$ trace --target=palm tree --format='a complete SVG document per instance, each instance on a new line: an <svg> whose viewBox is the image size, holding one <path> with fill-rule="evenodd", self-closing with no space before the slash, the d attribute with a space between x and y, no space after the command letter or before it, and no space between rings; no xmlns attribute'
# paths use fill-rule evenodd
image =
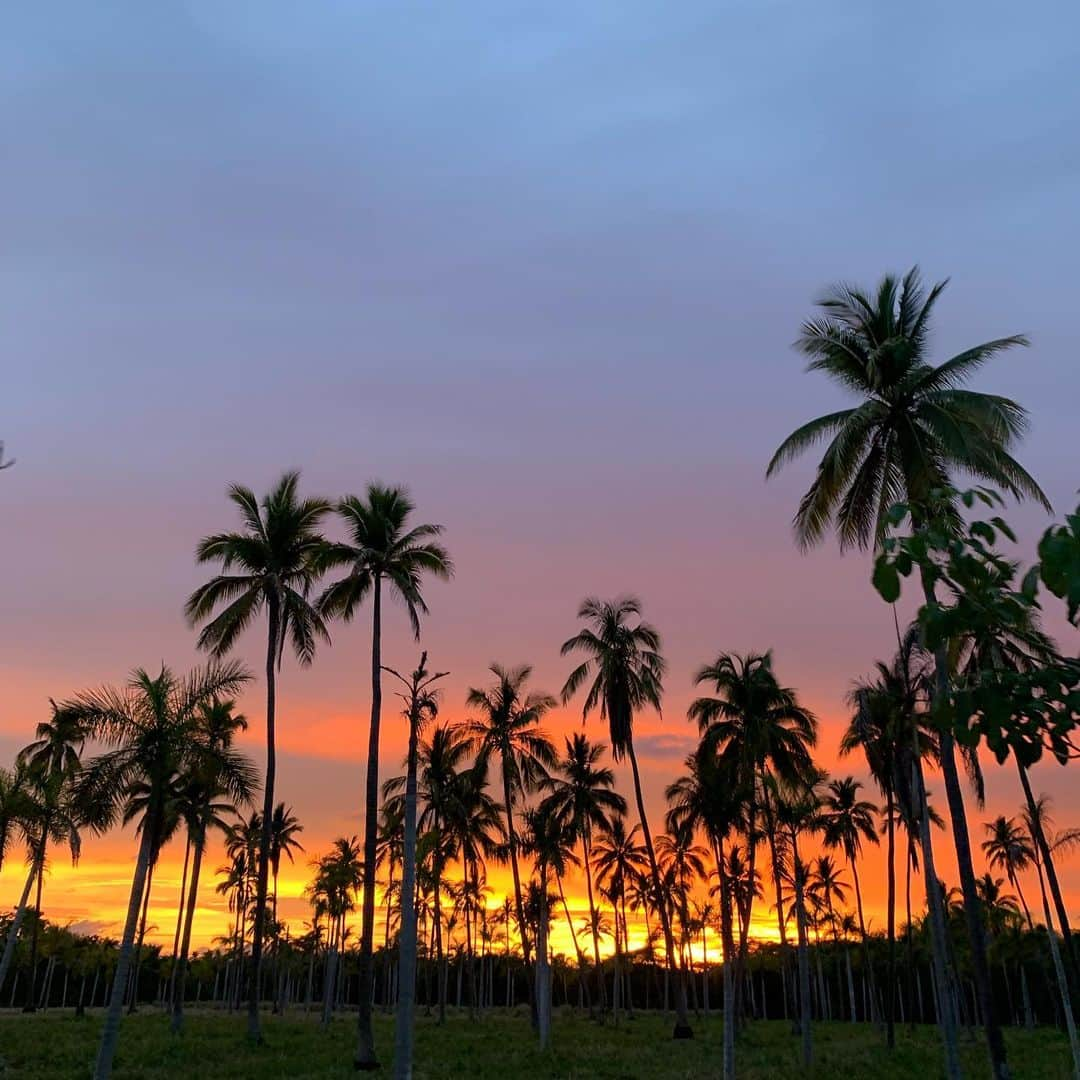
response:
<svg viewBox="0 0 1080 1080"><path fill-rule="evenodd" d="M982 845L982 849L987 858L991 868L1004 871L1011 885L1016 889L1029 929L1034 929L1030 911L1020 885L1018 874L1031 866L1034 862L1035 852L1023 828L1014 819L999 815L993 822L984 825L988 838Z"/></svg>
<svg viewBox="0 0 1080 1080"><path fill-rule="evenodd" d="M817 721L813 714L799 703L795 691L779 684L773 668L771 652L744 655L721 653L714 663L702 667L695 676L695 685L710 684L715 694L697 698L688 709L688 718L697 722L704 746L717 756L717 762L747 799L746 826L749 877L755 876L756 854L762 827L770 847L781 949L786 954L787 937L780 894L782 863L768 777L789 785L802 784L812 772L811 748L817 743ZM747 909L741 928L735 975L736 1015L740 1014L741 989L747 952L750 913Z"/></svg>
<svg viewBox="0 0 1080 1080"><path fill-rule="evenodd" d="M399 957L399 995L395 1031L394 1080L411 1080L412 1068L417 955L416 878L418 771L418 749L420 734L425 724L434 720L438 716L439 692L435 684L447 676L447 672L431 673L427 668L427 653L423 652L417 667L408 679L385 665L383 669L404 685L407 690L399 694L405 705L404 713L409 727L403 814L404 834L402 857L401 907Z"/></svg>
<svg viewBox="0 0 1080 1080"><path fill-rule="evenodd" d="M247 759L232 747L236 733L246 729L247 723L242 715L236 713L234 701L216 699L195 711L197 736L193 741L194 752L186 765L177 802L177 812L186 823L192 856L191 873L186 895L182 897L183 929L178 948L174 950L174 963L171 977L172 1031L177 1034L183 1027L188 957L195 914L202 862L210 832L216 830L227 834L229 827L228 818L238 812L238 807L249 805L257 786L256 772Z"/></svg>
<svg viewBox="0 0 1080 1080"><path fill-rule="evenodd" d="M479 714L465 722L464 728L477 755L477 765L485 763L493 756L499 756L509 854L514 884L515 904L522 950L526 965L531 964L531 946L526 924L518 861L519 842L514 822L514 809L520 799L543 785L557 760L556 750L541 725L546 715L555 705L555 699L543 692L529 692L526 688L532 669L526 664L510 670L494 663L488 668L495 678L494 684L486 689L470 688L465 705Z"/></svg>
<svg viewBox="0 0 1080 1080"><path fill-rule="evenodd" d="M280 931L278 919L278 881L282 856L286 857L290 863L294 863L294 852L303 852L304 849L297 836L303 831L303 826L293 813L292 808L280 801L274 809L271 821L269 858L272 883L272 898L270 919L274 938L275 959L274 964L276 970L278 963L278 954L280 950ZM280 1011L281 1006L278 993L275 991L274 1012ZM276 973L274 980L276 986L278 981Z"/></svg>
<svg viewBox="0 0 1080 1080"><path fill-rule="evenodd" d="M874 845L880 844L875 819L878 809L872 802L859 799L858 794L863 785L852 776L831 780L823 797L822 812L823 840L829 850L842 850L851 869L856 901L856 908L866 976L871 986L874 986L864 916L858 865L864 841ZM872 1013L875 993L872 989L870 996Z"/></svg>
<svg viewBox="0 0 1080 1080"><path fill-rule="evenodd" d="M638 824L628 831L624 814L616 813L597 831L594 850L596 879L599 886L610 897L616 916L616 926L622 926L621 942L618 932L615 937L617 974L622 972L621 946L629 951L627 908L628 893L633 880L649 871L648 854L638 837L641 830ZM632 1014L633 1008L628 979L626 1004L628 1013Z"/></svg>
<svg viewBox="0 0 1080 1080"><path fill-rule="evenodd" d="M591 855L592 840L596 831L605 828L612 817L626 814L626 800L614 790L615 779L613 770L600 764L606 749L602 743L593 743L580 731L565 741L565 754L558 764L558 775L551 778L551 792L546 801L568 834L581 840L589 909L589 925L592 931L595 970L601 1008L606 1008L604 981L601 967Z"/></svg>
<svg viewBox="0 0 1080 1080"><path fill-rule="evenodd" d="M195 552L198 563L220 563L220 572L189 596L185 609L190 625L203 624L198 644L219 659L228 653L242 633L263 610L267 615L266 690L266 768L263 786L262 836L259 847L248 1017L248 1037L261 1042L259 1003L262 958L276 772L276 677L288 637L297 660L306 667L313 661L317 639L330 640L322 617L309 599L319 575L319 559L327 545L319 529L331 506L324 498L299 498L299 472L287 472L261 503L250 489L237 484L229 487L229 498L242 515L243 531L212 534L201 540Z"/></svg>
<svg viewBox="0 0 1080 1080"><path fill-rule="evenodd" d="M104 744L107 749L86 766L79 784L88 802L114 812L123 812L133 794L138 794L145 806L139 830L140 840L121 947L95 1067L95 1080L106 1080L111 1074L141 901L156 840L161 836L163 821L168 811L167 801L175 778L195 756L214 756L215 751L202 743L197 719L200 708L217 698L237 693L251 678L241 664L215 662L180 679L164 666L156 678L137 668L124 688L108 687L82 693L63 706L90 737ZM245 767L234 775L223 773L238 798L249 775Z"/></svg>
<svg viewBox="0 0 1080 1080"><path fill-rule="evenodd" d="M837 914L837 908L847 902L847 884L840 875L839 868L830 855L821 855L814 861L807 889L824 908L835 944L839 946L840 934L840 921ZM854 986L849 962L848 966L849 1018L854 1023L857 1019ZM817 827L824 830L828 827L819 807L817 822Z"/></svg>
<svg viewBox="0 0 1080 1080"><path fill-rule="evenodd" d="M834 522L841 547L876 545L884 536L891 506L901 501L910 505L916 530L942 512L941 495L957 473L987 481L1019 499L1030 496L1049 509L1049 502L1035 481L1008 452L1026 429L1026 412L1010 399L963 389L962 384L996 354L1028 342L1023 336L1010 336L974 346L935 366L926 359L931 312L947 282L940 282L925 295L915 267L901 281L886 275L873 297L852 286L836 286L819 303L824 315L805 323L797 346L810 360L808 371L821 371L861 400L857 406L811 420L785 439L768 465L767 476L824 439L831 439L795 517L796 536L803 549L818 543ZM1005 1046L992 1006L986 947L952 735L942 731L940 750L971 940L975 979L994 1076L1007 1075ZM935 697L945 699L949 687L943 648L936 659ZM923 584L927 602L935 602L933 582L924 575Z"/></svg>
<svg viewBox="0 0 1080 1080"><path fill-rule="evenodd" d="M446 549L436 541L444 528L437 524L408 525L415 507L405 488L368 484L363 498L349 496L338 502L337 511L350 535L348 541L327 547L324 566L348 569L345 576L328 587L319 599L319 610L326 616L349 622L370 595L372 605L371 699L366 782L364 844L364 882L361 922L360 981L357 1048L354 1063L358 1071L378 1068L372 1029L371 1007L374 985L373 953L379 790L379 745L381 714L381 651L383 587L405 604L415 639L420 640L420 618L428 610L422 594L423 579L427 576L448 580L454 568Z"/></svg>
<svg viewBox="0 0 1080 1080"><path fill-rule="evenodd" d="M73 865L77 863L81 847L80 828L88 824L100 831L104 824L93 805L79 799L77 785L81 768L80 757L86 737L86 730L72 714L50 701L51 717L36 726L36 739L21 751L16 761L16 771L25 781L15 788L16 805L21 805L24 819L34 838L31 845L31 871L9 933L0 967L0 987L5 981L26 909L31 882L37 881L31 937L29 968L30 983L24 1011L33 1012L36 1008L36 978L38 939L41 922L41 902L48 843L68 843Z"/></svg>
<svg viewBox="0 0 1080 1080"><path fill-rule="evenodd" d="M576 860L573 854L574 837L569 835L549 805L526 811L526 826L522 841L523 851L534 857L538 882L529 888L537 901L534 913L537 931L535 980L539 1043L540 1051L548 1049L550 1038L551 1006L551 979L547 936L549 920L550 900L548 889L549 875L564 876L568 867Z"/></svg>
<svg viewBox="0 0 1080 1080"><path fill-rule="evenodd" d="M569 675L560 694L565 705L584 684L590 683L583 705L583 719L596 709L607 720L613 756L616 761L628 756L634 781L636 801L655 895L661 895L661 878L643 799L639 770L633 743L634 712L650 707L660 712L665 661L660 653L660 637L655 628L641 619L641 603L636 597L624 596L610 602L588 597L579 608L577 616L588 624L561 646L561 656L582 652L586 658ZM687 1011L686 987L678 969L671 923L665 904L659 905L668 969L677 976L675 1038L692 1037Z"/></svg>

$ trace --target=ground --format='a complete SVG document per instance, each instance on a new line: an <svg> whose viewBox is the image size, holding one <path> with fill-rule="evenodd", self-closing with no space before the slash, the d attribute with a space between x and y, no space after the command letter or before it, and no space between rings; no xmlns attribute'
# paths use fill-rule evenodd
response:
<svg viewBox="0 0 1080 1080"><path fill-rule="evenodd" d="M510 1077L624 1080L632 1078L711 1078L719 1076L722 1027L719 1017L696 1021L693 1041L672 1042L670 1021L656 1014L604 1026L556 1010L552 1051L540 1055L525 1013L493 1014L474 1024L464 1016L452 1015L443 1029L424 1016L417 1020L416 1080L505 1080ZM159 1080L191 1077L200 1080L275 1080L279 1078L356 1078L350 1064L356 1019L341 1016L325 1031L312 1017L266 1018L264 1047L245 1044L243 1017L204 1012L191 1016L184 1037L171 1038L166 1016L148 1009L123 1021L114 1080ZM941 1075L941 1058L935 1028L898 1031L898 1046L890 1056L874 1030L837 1023L815 1025L815 1068L808 1075L798 1063L798 1042L784 1021L754 1022L736 1047L738 1080L820 1077L933 1080ZM101 1022L101 1015L80 1019L56 1013L32 1016L4 1012L0 1017L0 1077L77 1079L89 1077ZM1015 1080L1061 1080L1071 1074L1067 1041L1057 1030L1008 1031L1009 1058ZM982 1041L965 1039L962 1046L966 1078L989 1075ZM377 1016L377 1045L384 1058L382 1076L389 1075L393 1033L392 1017Z"/></svg>

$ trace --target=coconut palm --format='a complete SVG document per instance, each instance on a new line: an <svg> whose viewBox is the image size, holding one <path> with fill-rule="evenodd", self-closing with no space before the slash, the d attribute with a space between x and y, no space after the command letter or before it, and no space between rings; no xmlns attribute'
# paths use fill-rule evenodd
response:
<svg viewBox="0 0 1080 1080"><path fill-rule="evenodd" d="M416 879L418 772L418 746L422 728L438 716L439 692L435 684L447 676L446 672L431 673L427 667L427 652L422 652L418 666L407 679L395 670L384 666L384 670L406 687L399 695L403 701L409 733L402 818L404 827L402 866L399 960L399 995L395 1027L394 1080L410 1080L412 1067L417 954Z"/></svg>
<svg viewBox="0 0 1080 1080"><path fill-rule="evenodd" d="M344 577L328 586L318 601L322 614L349 622L370 596L372 611L371 683L372 693L366 770L364 844L364 884L361 915L360 978L357 1045L354 1064L358 1070L371 1070L378 1067L370 1012L374 986L373 952L379 794L379 749L382 691L381 677L382 603L384 590L404 603L415 639L420 640L420 618L428 612L421 590L426 576L449 580L454 568L446 549L437 540L444 527L433 524L409 525L416 506L404 488L369 483L363 497L347 496L336 507L348 533L347 541L327 547L324 566L347 570Z"/></svg>
<svg viewBox="0 0 1080 1080"><path fill-rule="evenodd" d="M527 966L531 961L531 944L527 930L518 862L518 838L514 820L514 810L521 799L543 785L557 760L555 749L541 723L555 704L555 699L543 692L528 691L526 686L533 670L527 665L509 669L493 663L489 669L496 681L488 688L470 688L465 705L478 714L465 721L464 729L477 756L477 764L482 765L495 756L499 757L509 857L512 871L516 911L523 955Z"/></svg>
<svg viewBox="0 0 1080 1080"><path fill-rule="evenodd" d="M172 1031L177 1034L183 1027L188 960L202 866L208 838L212 831L227 833L230 827L229 818L250 804L257 786L256 769L232 746L236 733L246 729L246 719L235 711L235 703L229 699L216 699L195 711L197 736L193 741L193 751L180 783L176 810L186 825L192 857L190 881L182 899L183 927L171 974Z"/></svg>
<svg viewBox="0 0 1080 1080"><path fill-rule="evenodd" d="M530 887L530 894L535 900L534 923L537 930L536 952L535 993L540 1051L547 1050L550 1040L551 1006L551 983L548 932L550 905L548 886L551 873L561 878L576 860L573 850L576 838L565 829L551 806L543 806L526 811L522 848L524 853L532 856L535 862L538 881Z"/></svg>
<svg viewBox="0 0 1080 1080"><path fill-rule="evenodd" d="M81 844L80 828L88 825L99 831L106 824L93 804L81 799L77 787L81 766L80 756L86 739L86 729L74 715L50 701L51 717L37 725L35 739L18 754L15 773L23 778L14 793L14 805L22 807L23 827L29 827L28 840L32 837L30 873L9 932L0 966L0 988L6 979L26 909L31 883L37 881L32 925L29 966L30 983L24 1011L35 1012L38 938L41 921L41 904L48 845L54 843L68 843L73 865L78 861Z"/></svg>
<svg viewBox="0 0 1080 1080"><path fill-rule="evenodd" d="M630 761L641 828L648 858L654 893L660 896L660 873L642 794L639 769L633 742L634 714L648 707L660 712L665 662L660 652L660 637L655 628L641 619L641 603L636 597L626 596L610 601L587 597L578 610L578 618L585 620L586 626L562 645L561 655L584 654L585 658L569 675L560 694L565 705L583 685L589 684L583 705L583 719L596 709L608 724L613 757L619 762L625 755ZM669 971L676 974L676 1022L673 1036L679 1038L692 1037L687 1011L686 988L676 963L676 952L670 917L665 904L658 905Z"/></svg>
<svg viewBox="0 0 1080 1080"><path fill-rule="evenodd" d="M823 796L822 811L823 842L826 848L843 852L851 870L856 902L856 909L865 970L872 987L873 982L864 916L858 864L864 842L879 845L875 816L879 810L873 803L859 798L858 794L863 785L851 776L830 781Z"/></svg>
<svg viewBox="0 0 1080 1080"><path fill-rule="evenodd" d="M1002 870L1017 893L1029 928L1033 929L1031 914L1019 882L1018 874L1033 865L1035 853L1023 827L1013 819L1000 815L984 827L988 837L982 844L982 849L992 869Z"/></svg>
<svg viewBox="0 0 1080 1080"><path fill-rule="evenodd" d="M805 323L797 346L809 359L808 371L821 371L862 400L854 407L822 416L800 427L781 444L768 466L768 476L819 442L829 439L815 476L795 515L795 533L804 549L818 543L833 523L842 548L875 544L883 537L892 505L903 501L911 507L916 529L953 506L941 507L941 494L959 474L988 482L1019 499L1029 496L1049 508L1045 494L1009 452L1026 428L1027 413L1011 399L964 389L962 384L995 355L1028 342L1020 335L1001 338L970 348L935 366L926 357L932 310L946 283L941 282L924 294L916 267L901 280L886 275L873 296L851 286L835 286L819 303L823 315ZM1007 1075L1005 1046L992 1006L985 943L963 801L951 732L941 731L940 751L965 902L978 997L995 1078ZM944 699L949 691L944 649L936 659L935 697ZM935 601L932 581L923 579L927 602ZM949 1075L959 1070L950 1053Z"/></svg>
<svg viewBox="0 0 1080 1080"><path fill-rule="evenodd" d="M140 840L121 947L94 1072L95 1080L104 1080L111 1074L139 912L154 846L161 833L174 780L195 756L216 754L202 742L198 721L199 710L216 698L234 695L251 679L240 664L214 662L180 679L164 666L155 678L142 669L134 671L127 685L84 692L62 706L85 731L107 749L85 767L79 784L88 802L118 814L128 808L132 794L139 795L143 808L139 831ZM235 797L240 798L249 775L246 767L233 774L221 772Z"/></svg>
<svg viewBox="0 0 1080 1080"><path fill-rule="evenodd" d="M689 707L688 717L698 724L704 746L717 756L718 766L729 775L746 799L746 833L749 877L755 877L757 848L763 834L770 848L781 948L786 952L786 929L780 897L782 862L768 778L790 785L802 784L813 771L811 752L817 737L817 718L799 703L795 691L780 684L773 669L771 652L760 654L721 653L714 663L702 667L695 676L696 685L709 685L714 694L697 698ZM748 946L750 911L746 911L742 922L735 974L736 1014L740 1014L741 990Z"/></svg>
<svg viewBox="0 0 1080 1080"><path fill-rule="evenodd" d="M248 1016L248 1037L261 1042L259 1000L266 903L269 881L269 862L276 773L276 678L288 638L293 654L305 667L313 661L317 640L330 641L323 619L309 598L319 575L319 558L327 547L319 527L331 508L327 499L299 497L299 472L287 472L261 501L245 486L231 485L228 496L241 515L244 531L207 535L196 547L197 562L219 564L221 571L189 596L185 609L190 625L203 624L197 643L217 658L225 656L254 619L264 611L267 617L266 686L266 767L263 784L262 838L259 846Z"/></svg>
<svg viewBox="0 0 1080 1080"><path fill-rule="evenodd" d="M595 833L606 827L612 816L626 814L626 800L614 790L615 778L612 768L600 764L606 749L604 744L591 742L584 733L579 732L565 740L565 752L551 781L551 793L545 800L570 835L579 838L581 842L589 908L589 925L593 937L595 970L601 1008L606 1008L605 988L601 965L593 882L591 848Z"/></svg>

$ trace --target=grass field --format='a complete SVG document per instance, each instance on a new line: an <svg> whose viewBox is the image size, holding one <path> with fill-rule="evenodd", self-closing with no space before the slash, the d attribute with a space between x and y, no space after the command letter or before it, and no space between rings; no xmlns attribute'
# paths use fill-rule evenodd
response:
<svg viewBox="0 0 1080 1080"><path fill-rule="evenodd" d="M601 1026L573 1014L556 1015L551 1053L539 1054L525 1014L492 1014L475 1024L455 1014L442 1029L423 1016L418 1020L416 1076L421 1080L535 1078L702 1078L719 1076L722 1025L718 1017L696 1023L692 1042L672 1042L669 1021L658 1015L640 1015L632 1021ZM124 1019L114 1076L119 1080L162 1080L166 1077L205 1080L272 1080L276 1078L356 1078L350 1066L355 1021L340 1016L327 1031L305 1017L266 1018L266 1045L255 1048L244 1043L242 1017L207 1013L190 1016L186 1035L172 1039L164 1015L147 1011ZM934 1028L898 1031L898 1048L890 1056L873 1030L836 1023L815 1025L815 1069L808 1075L798 1063L798 1046L785 1022L755 1022L737 1046L737 1074L741 1080L818 1077L931 1080L941 1075L941 1057ZM9 1012L0 1016L0 1077L78 1079L89 1076L101 1019L56 1014L28 1016ZM1010 1063L1018 1080L1060 1080L1070 1075L1067 1041L1058 1031L1008 1032ZM965 1075L973 1078L988 1075L982 1042L963 1039ZM388 1074L392 1045L393 1019L378 1016L377 1040Z"/></svg>

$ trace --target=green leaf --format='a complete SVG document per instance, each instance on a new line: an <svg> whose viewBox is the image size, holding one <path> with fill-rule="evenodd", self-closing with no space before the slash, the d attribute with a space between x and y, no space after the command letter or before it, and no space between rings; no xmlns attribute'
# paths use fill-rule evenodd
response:
<svg viewBox="0 0 1080 1080"><path fill-rule="evenodd" d="M899 574L895 565L883 559L879 559L875 564L872 581L875 588L885 602L894 603L899 598L901 589Z"/></svg>

